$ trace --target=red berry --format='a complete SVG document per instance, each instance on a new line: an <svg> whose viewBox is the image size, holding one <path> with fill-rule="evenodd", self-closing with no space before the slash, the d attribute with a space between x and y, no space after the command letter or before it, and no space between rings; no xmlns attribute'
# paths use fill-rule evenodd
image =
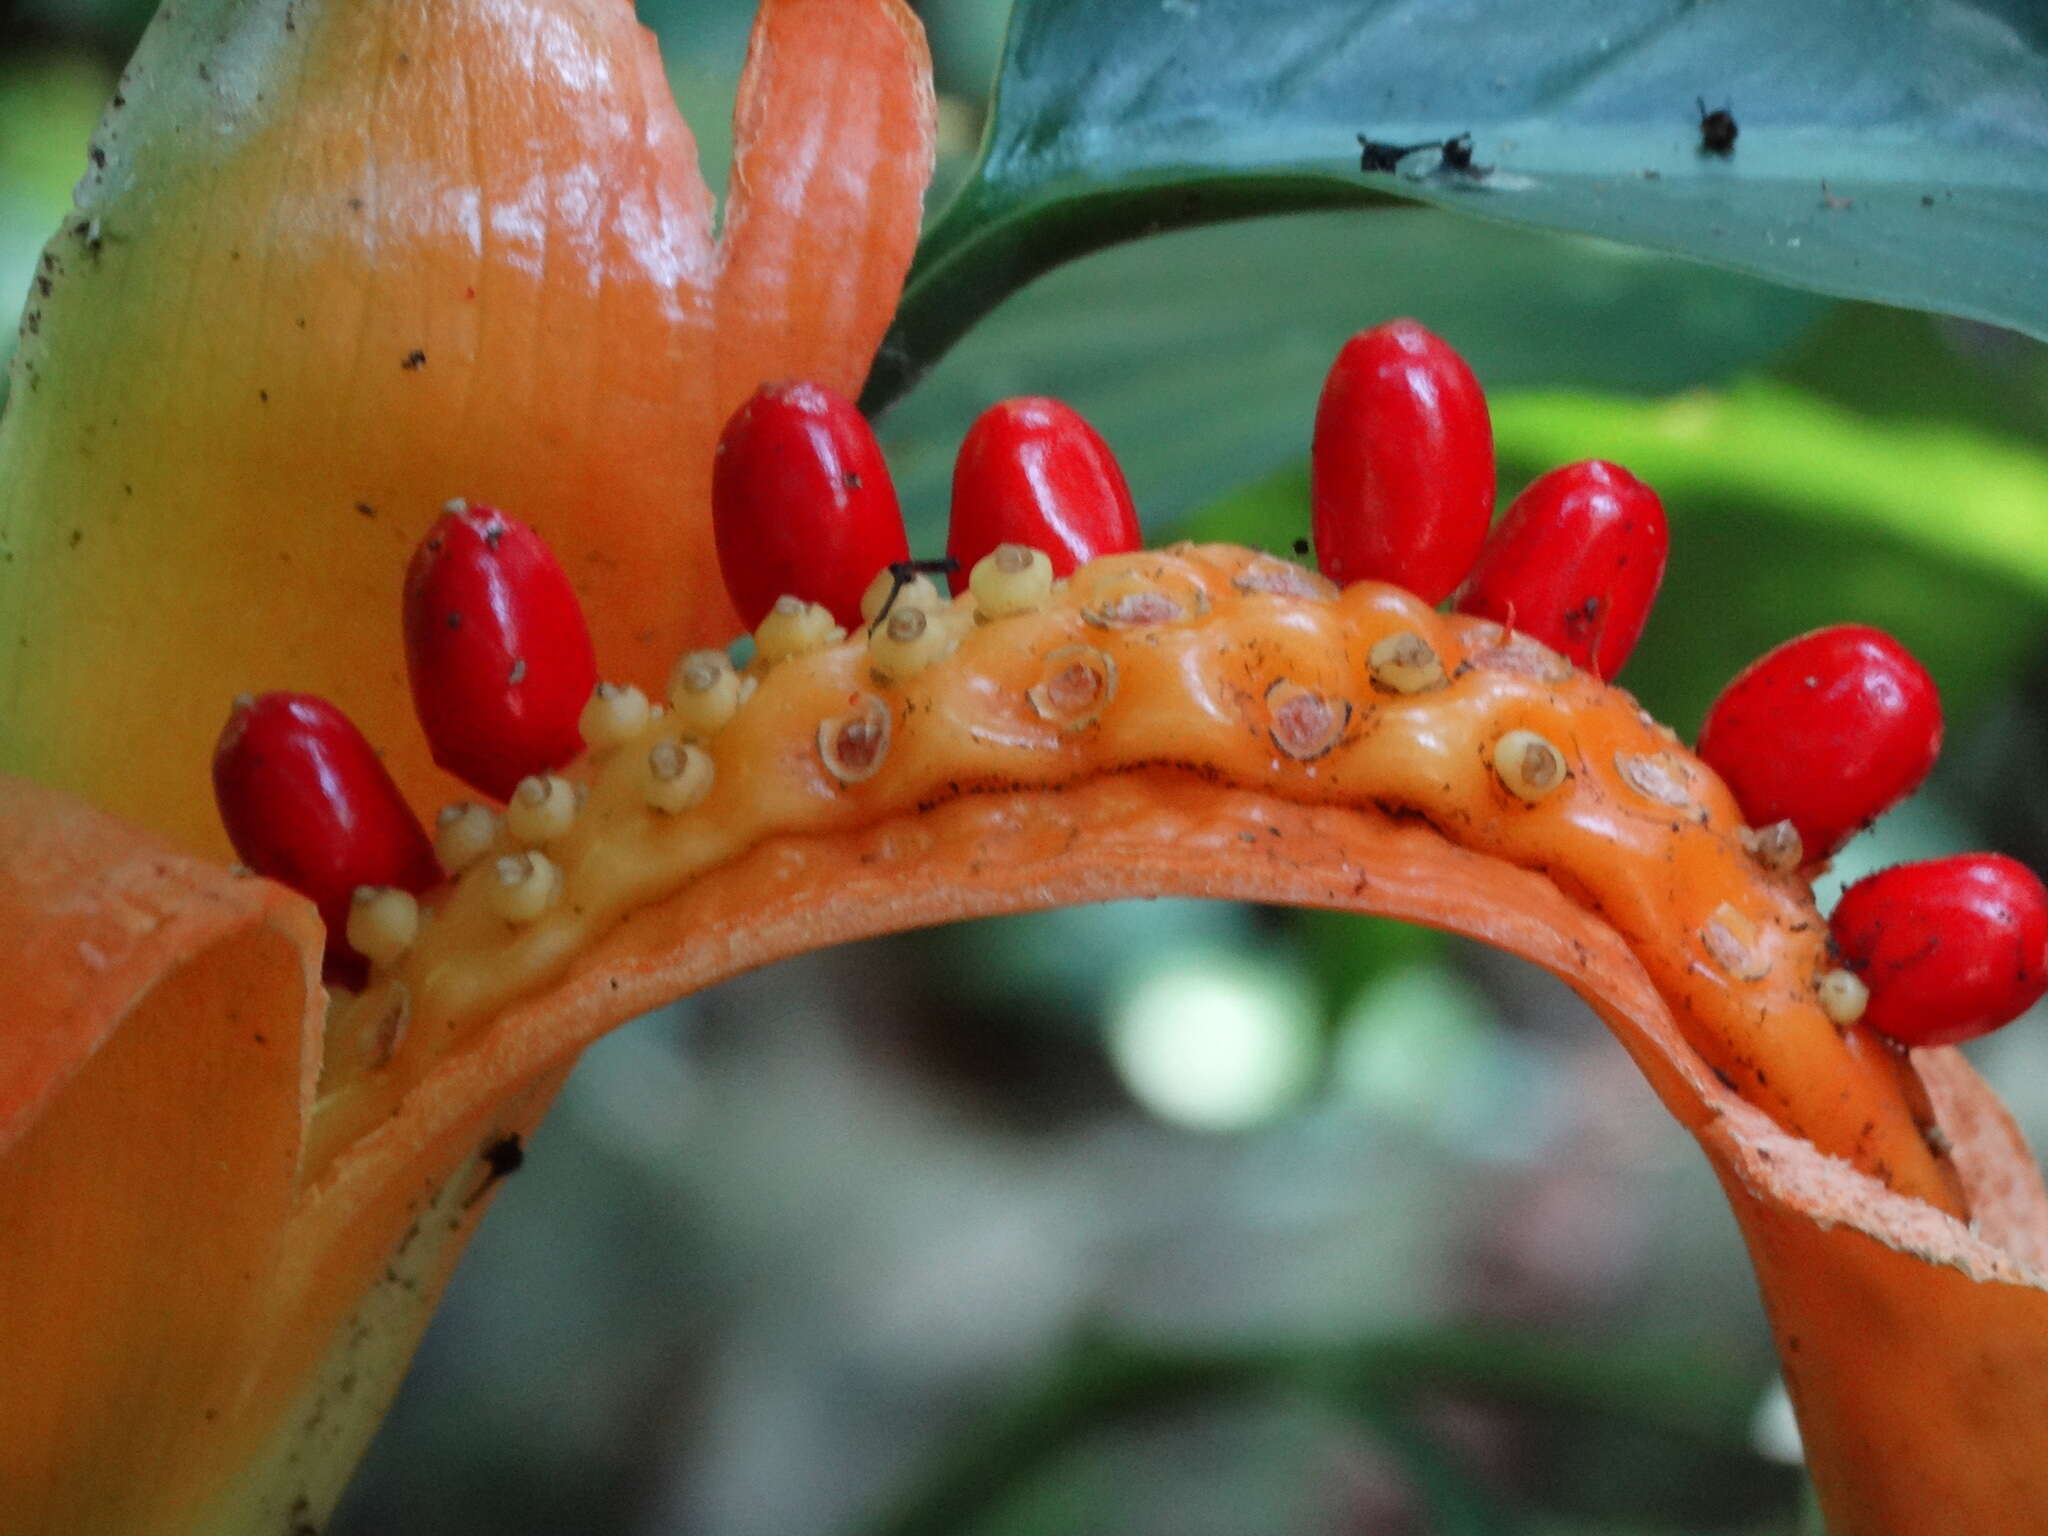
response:
<svg viewBox="0 0 2048 1536"><path fill-rule="evenodd" d="M1540 641L1604 678L1614 677L1634 649L1662 582L1668 548L1668 525L1656 492L1618 465L1594 459L1554 469L1524 488L1487 541L1455 605L1458 611L1494 619Z"/></svg>
<svg viewBox="0 0 2048 1536"><path fill-rule="evenodd" d="M955 464L947 554L958 563L950 578L954 595L966 590L972 566L1003 543L1018 543L1046 551L1056 578L1070 575L1076 567L1101 555L1141 549L1142 535L1128 485L1109 447L1083 417L1060 401L1045 397L1021 397L1000 402L981 413L964 438Z"/></svg>
<svg viewBox="0 0 2048 1536"><path fill-rule="evenodd" d="M523 777L558 767L582 750L578 720L597 683L594 651L582 609L560 564L532 528L492 508L456 503L439 519L414 554L405 581L403 611L407 659L415 708L437 764L482 792L506 800Z"/></svg>
<svg viewBox="0 0 2048 1536"><path fill-rule="evenodd" d="M2015 860L1997 855L1963 855L1898 866L1859 881L1844 893L1830 921L1831 940L1843 963L1862 979L1870 993L1863 1021L1878 1032L1911 1047L1952 1044L1978 1037L2017 1017L2048 992L2048 892L2035 874Z"/></svg>
<svg viewBox="0 0 2048 1536"><path fill-rule="evenodd" d="M317 696L276 692L238 700L218 740L212 770L216 801L230 841L242 863L314 900L327 926L329 977L359 979L363 963L344 939L352 894L359 885L392 885L418 894L442 877L429 838L370 744L338 708Z"/></svg>
<svg viewBox="0 0 2048 1536"><path fill-rule="evenodd" d="M1443 599L1464 578L1485 539L1493 511L1495 472L1490 419L1482 390L1467 365L1447 344L1413 320L1394 320L1352 337L1340 351L1326 379L1316 413L1311 463L1314 544L1322 571L1341 584L1367 579L1399 584L1431 604Z"/></svg>
<svg viewBox="0 0 2048 1536"><path fill-rule="evenodd" d="M1871 627L1846 625L1814 631L1778 646L1736 676L1709 709L1696 751L1726 781L1751 825L1762 827L1788 818L1798 830L1807 862L1825 858L1858 830L1917 788L1934 765L1943 735L1939 693L1927 672L1896 640Z"/></svg>
<svg viewBox="0 0 2048 1536"><path fill-rule="evenodd" d="M889 470L867 422L854 404L818 383L795 381L764 385L728 420L717 447L712 492L714 530L721 572L735 607L749 629L758 624L782 594L821 604L849 631L861 623L860 598L881 568L909 557L905 531Z"/></svg>

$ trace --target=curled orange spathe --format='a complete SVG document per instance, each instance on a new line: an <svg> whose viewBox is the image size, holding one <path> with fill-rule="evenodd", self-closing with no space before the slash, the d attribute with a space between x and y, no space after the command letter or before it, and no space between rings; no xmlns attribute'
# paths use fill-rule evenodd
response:
<svg viewBox="0 0 2048 1536"><path fill-rule="evenodd" d="M893 309L913 249L936 138L923 31L902 0L762 0L735 111L735 162L722 233L651 37L624 0L193 1L158 15L100 123L75 210L46 248L0 431L0 607L9 660L0 674L0 773L0 877L0 969L15 997L0 1028L0 1247L36 1258L0 1278L0 1529L25 1532L288 1530L325 1514L373 1426L470 1226L465 1148L418 1149L437 1187L379 1190L372 1217L414 1206L415 1238L317 1267L303 1145L321 1062L322 995L305 971L306 914L293 898L184 856L226 850L205 791L207 753L228 698L289 682L329 693L366 727L416 801L446 790L409 721L400 654L360 644L360 616L392 612L406 551L447 498L482 495L519 506L566 558L610 667L654 689L672 650L729 629L704 507L716 425L762 378L804 374L856 391ZM560 1072L493 1095L493 1124L530 1128Z"/></svg>

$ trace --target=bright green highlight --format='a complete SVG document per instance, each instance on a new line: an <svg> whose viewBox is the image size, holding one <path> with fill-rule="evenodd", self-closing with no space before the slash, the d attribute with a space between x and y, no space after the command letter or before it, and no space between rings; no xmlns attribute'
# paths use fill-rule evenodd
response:
<svg viewBox="0 0 2048 1536"><path fill-rule="evenodd" d="M1587 393L1534 391L1506 395L1492 404L1497 448L1503 460L1546 465L1585 456L1591 445L1656 486L1668 504L1710 499L1768 503L1789 517L1867 528L1908 540L1953 561L2022 582L2048 596L2048 459L2025 447L1965 427L1869 421L1784 385L1757 379L1719 393L1698 393L1650 404Z"/></svg>

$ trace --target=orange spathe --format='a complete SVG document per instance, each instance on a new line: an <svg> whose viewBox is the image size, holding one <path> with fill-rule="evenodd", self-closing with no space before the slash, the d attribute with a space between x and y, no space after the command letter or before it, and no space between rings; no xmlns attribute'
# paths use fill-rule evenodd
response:
<svg viewBox="0 0 2048 1536"><path fill-rule="evenodd" d="M709 551L708 470L718 422L760 380L802 372L856 392L908 267L932 159L934 106L923 34L902 0L763 0L743 84L728 242L712 240L712 204L650 38L624 0L198 0L161 11L97 131L76 211L49 244L29 298L0 448L0 767L87 796L187 848L226 852L209 798L206 762L232 696L289 682L341 702L381 747L417 805L448 792L410 719L396 614L406 554L449 496L491 498L544 529L580 588L609 669L655 687L676 649L728 634L733 622ZM317 919L278 889L210 869L63 795L0 778L0 980L12 1002L0 1033L0 1247L20 1256L0 1277L0 1530L30 1532L278 1531L325 1514L362 1449L482 1205L469 1167L484 1139L532 1129L567 1067L513 1086L419 1153L421 1184L383 1189L345 1241L307 1199L303 1143L322 1058Z"/></svg>
<svg viewBox="0 0 2048 1536"><path fill-rule="evenodd" d="M81 1065L0 1170L0 1232L68 1245L72 1232L104 1228L115 1256L84 1310L56 1306L72 1267L52 1264L0 1313L0 1345L33 1368L0 1385L10 1470L43 1469L40 1480L0 1478L0 1520L9 1530L156 1530L137 1510L193 1508L213 1475L211 1509L325 1510L352 1458L344 1454L320 1482L297 1470L302 1424L334 1407L335 1381L370 1375L365 1337L383 1349L370 1422L470 1227L479 1153L496 1136L531 1125L582 1048L607 1029L667 999L796 952L933 922L1119 897L1172 894L1329 906L1447 927L1524 956L1571 983L1608 1024L1717 1167L1750 1241L1804 1426L1808 1456L1838 1536L2030 1529L2048 1519L2039 1368L2048 1336L2048 1204L2030 1156L1989 1094L1950 1051L1920 1056L1970 1198L1976 1230L1815 1152L1730 1091L1689 1044L1630 945L1543 876L1454 845L1424 825L1366 809L1299 804L1158 767L1049 790L983 794L821 835L776 836L625 920L578 955L552 987L506 1010L417 1080L381 1122L298 1171L286 1190L223 1211L201 1178L164 1213L122 1193L136 1161L110 1159L111 1184L76 1150L119 1117L138 1088L121 1055L164 1035L146 1007ZM272 903L296 945L296 967L219 945L180 968L174 943L161 947L164 1009L224 1002L216 983L229 976L252 1007L267 975L309 980L320 948L303 906L252 880L216 883ZM240 1382L239 1412L135 1463L162 1478L154 1507L141 1483L120 1519L78 1523L106 1446L142 1446L157 1385L183 1405L208 1401L222 1381ZM222 1221L223 1260L196 1268L204 1281L242 1296L249 1329L215 1326L164 1338L128 1317L162 1307L154 1257ZM274 1150L283 1105L299 1130L303 1077L227 1080L207 1124ZM29 1335L46 1318L91 1343L141 1325L166 1369L144 1382L96 1376L72 1349L42 1348ZM392 1298L378 1278L425 1242L427 1282L384 1340L368 1324ZM0 917L31 904L14 859L24 840L0 836ZM120 825L70 806L63 818L123 859ZM45 815L54 797L5 785L0 820ZM199 1120L180 1105L161 1111L171 1145ZM126 988L81 1000L118 1021ZM207 1530L268 1530L260 1521L214 1517ZM288 1017L299 994L272 984L271 1005ZM220 897L199 880L184 898L204 907ZM237 1477L264 1496L237 1501ZM72 1037L106 1040L107 1024Z"/></svg>
<svg viewBox="0 0 2048 1536"><path fill-rule="evenodd" d="M237 1418L246 1352L264 1336L266 1302L296 1196L304 1122L321 1049L320 924L310 905L274 886L188 859L67 797L13 780L0 781L0 988L9 1003L0 1038L0 1254L0 1354L8 1363L0 1393L0 1528L23 1532L151 1531L164 1506L220 1470L223 1426Z"/></svg>
<svg viewBox="0 0 2048 1536"><path fill-rule="evenodd" d="M608 674L655 688L678 649L725 638L735 626L712 559L706 501L717 426L760 381L803 373L855 394L893 309L912 252L934 145L934 108L922 31L899 0L766 0L758 18L738 101L736 161L723 242L655 47L624 0L266 0L166 8L101 123L77 211L48 247L0 438L0 768L75 791L197 850L226 853L205 789L209 746L234 693L288 686L333 697L379 746L416 803L451 795L410 721L396 615L406 554L449 497L500 504L544 532L582 594Z"/></svg>

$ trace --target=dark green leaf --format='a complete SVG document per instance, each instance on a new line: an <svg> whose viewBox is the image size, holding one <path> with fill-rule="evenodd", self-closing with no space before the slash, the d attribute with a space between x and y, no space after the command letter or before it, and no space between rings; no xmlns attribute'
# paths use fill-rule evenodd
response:
<svg viewBox="0 0 2048 1536"><path fill-rule="evenodd" d="M1939 423L1991 432L2048 447L2048 347L2021 335L1975 323L1865 304L1838 304L1772 367L1772 375L1861 414L1922 428Z"/></svg>
<svg viewBox="0 0 2048 1536"><path fill-rule="evenodd" d="M1164 227L1276 211L1413 199L1496 220L1602 235L1815 290L1979 318L2048 337L2048 15L2029 0L1806 0L1548 0L1473 0L1441 5L1353 0L1018 0L978 173L927 234L902 310L869 384L869 404L884 404L1002 297L1069 257ZM1484 177L1451 170L1429 149L1405 158L1398 173L1361 174L1357 136L1410 145L1470 131ZM1702 154L1697 98L1734 108L1741 134L1728 157Z"/></svg>
<svg viewBox="0 0 2048 1536"><path fill-rule="evenodd" d="M1173 537L1179 515L1305 453L1322 374L1349 333L1397 314L1414 315L1459 347L1489 391L1544 383L1654 394L1721 379L1776 352L1802 333L1826 305L1795 291L1604 243L1460 220L1425 209L1337 212L1189 230L1099 253L1051 275L989 316L883 423L883 436L919 549L941 549L953 453L973 415L1004 395L1047 393L1066 399L1098 426L1121 458L1152 541Z"/></svg>

